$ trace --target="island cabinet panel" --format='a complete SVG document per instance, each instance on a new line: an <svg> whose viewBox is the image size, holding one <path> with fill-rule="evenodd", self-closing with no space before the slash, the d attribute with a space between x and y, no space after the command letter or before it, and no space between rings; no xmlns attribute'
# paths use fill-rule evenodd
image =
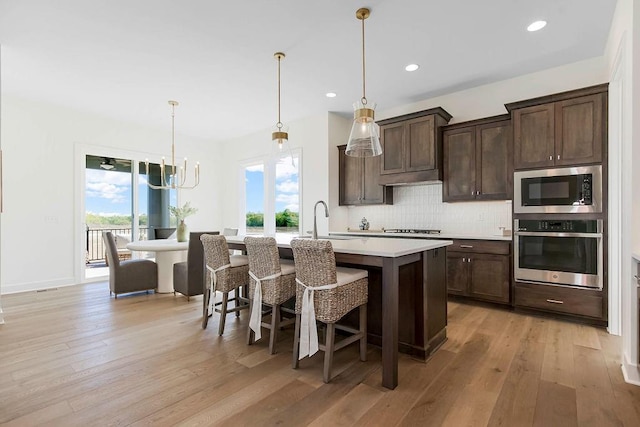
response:
<svg viewBox="0 0 640 427"><path fill-rule="evenodd" d="M514 130L514 170L529 169L599 163L603 162L603 155L607 141L607 84L582 89L519 102L505 105L512 114Z"/></svg>
<svg viewBox="0 0 640 427"><path fill-rule="evenodd" d="M499 116L448 126L442 131L444 160L443 201L448 202L482 200L507 200L512 198L512 135L511 122L507 116Z"/></svg>
<svg viewBox="0 0 640 427"><path fill-rule="evenodd" d="M511 248L511 242L503 241L454 240L454 244L447 249L447 286L449 294L467 297L474 299L505 304L510 304L511 272L511 262L510 258Z"/></svg>
<svg viewBox="0 0 640 427"><path fill-rule="evenodd" d="M447 313L446 309L447 287L447 257L445 247L425 252L420 260L399 267L399 302L398 331L399 351L424 360L443 342L446 336ZM380 346L382 342L382 286L381 269L373 267L366 267L369 273L368 316L368 340L370 344ZM358 312L355 310L339 322L354 327L358 326ZM357 266L342 264L346 266Z"/></svg>
<svg viewBox="0 0 640 427"><path fill-rule="evenodd" d="M380 183L386 185L406 184L438 180L442 180L442 142L439 129L451 119L451 115L440 107L379 121L381 141L383 150L380 171Z"/></svg>
<svg viewBox="0 0 640 427"><path fill-rule="evenodd" d="M346 205L360 205L393 204L393 188L383 186L379 184L379 175L381 156L361 158L349 156L345 155L346 145L338 146L339 154L339 204L343 206Z"/></svg>

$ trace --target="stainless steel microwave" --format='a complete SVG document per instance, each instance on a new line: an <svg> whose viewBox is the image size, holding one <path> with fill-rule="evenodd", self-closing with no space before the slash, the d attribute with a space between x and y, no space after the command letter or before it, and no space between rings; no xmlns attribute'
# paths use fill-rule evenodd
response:
<svg viewBox="0 0 640 427"><path fill-rule="evenodd" d="M514 173L514 213L598 213L602 212L602 169L601 165L524 171L518 171Z"/></svg>

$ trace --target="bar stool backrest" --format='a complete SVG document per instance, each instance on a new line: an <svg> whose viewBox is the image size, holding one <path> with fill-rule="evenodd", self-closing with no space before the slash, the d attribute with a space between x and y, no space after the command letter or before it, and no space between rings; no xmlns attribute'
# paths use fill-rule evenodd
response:
<svg viewBox="0 0 640 427"><path fill-rule="evenodd" d="M249 267L251 272L259 278L266 277L281 272L280 260L278 251L276 241L273 237L253 237L247 236L244 240L249 260Z"/></svg>
<svg viewBox="0 0 640 427"><path fill-rule="evenodd" d="M327 240L301 239L292 239L291 244L293 252L297 279L307 286L320 286L337 283L335 256L331 242Z"/></svg>

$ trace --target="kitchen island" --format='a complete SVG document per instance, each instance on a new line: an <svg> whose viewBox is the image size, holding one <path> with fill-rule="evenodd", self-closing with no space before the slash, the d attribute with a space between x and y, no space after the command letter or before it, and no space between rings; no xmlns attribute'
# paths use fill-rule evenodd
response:
<svg viewBox="0 0 640 427"><path fill-rule="evenodd" d="M398 384L398 352L402 351L425 361L446 339L447 307L446 264L446 246L451 245L453 241L443 240L377 238L331 239L338 265L366 269L369 273L368 342L382 347L382 386L393 390ZM282 258L292 258L290 243L293 236L279 236L275 238ZM229 248L244 250L244 236L226 236Z"/></svg>

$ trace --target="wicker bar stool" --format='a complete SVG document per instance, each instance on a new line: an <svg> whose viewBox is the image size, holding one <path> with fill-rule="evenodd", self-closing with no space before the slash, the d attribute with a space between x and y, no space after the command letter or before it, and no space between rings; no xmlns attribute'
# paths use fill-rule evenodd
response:
<svg viewBox="0 0 640 427"><path fill-rule="evenodd" d="M203 318L202 327L206 330L210 308L221 314L219 326L219 335L223 334L227 312L235 312L238 317L242 309L248 309L248 300L240 295L240 287L248 285L249 280L248 271L249 273L248 257L244 255L238 255L230 256L225 236L204 234L200 237L204 249L207 273L207 289L204 293L203 306ZM222 302L214 302L216 291L222 292ZM229 293L235 289L235 297L229 300ZM229 302L235 302L235 307L230 309L228 307Z"/></svg>
<svg viewBox="0 0 640 427"><path fill-rule="evenodd" d="M321 350L325 351L323 381L327 384L331 378L331 370L334 351L338 350L356 341L360 341L360 361L366 361L367 333L368 271L364 270L336 267L335 256L330 240L319 240L295 239L291 241L296 269L296 319L293 355L293 368L298 369L299 359L312 355ZM341 325L335 323L356 307L359 307L359 330ZM327 324L325 345L318 344L316 319ZM351 333L352 335L335 344L335 328Z"/></svg>
<svg viewBox="0 0 640 427"><path fill-rule="evenodd" d="M264 327L270 330L269 350L270 354L274 354L278 328L295 323L295 311L282 307L282 304L296 296L295 267L292 260L280 260L276 240L271 237L245 237L244 241L249 259L249 269L250 283L249 288L250 310L251 314L248 331L247 343L251 345L257 340L261 339L261 328ZM266 314L271 313L271 323L263 322L263 306L267 306L271 309ZM284 320L281 319L281 311L292 314L289 318Z"/></svg>

